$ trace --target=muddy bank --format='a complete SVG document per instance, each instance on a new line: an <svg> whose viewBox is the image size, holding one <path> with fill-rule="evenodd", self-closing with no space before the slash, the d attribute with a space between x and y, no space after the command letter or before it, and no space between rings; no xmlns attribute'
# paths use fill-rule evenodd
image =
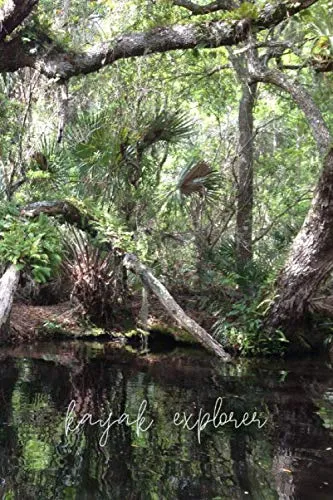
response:
<svg viewBox="0 0 333 500"><path fill-rule="evenodd" d="M137 327L136 323L131 323L128 329L124 330L122 320L118 324L114 324L112 329L105 329L97 327L86 318L82 317L80 307L74 307L70 300L56 305L45 305L39 306L18 302L14 303L11 315L11 328L10 343L30 343L38 340L63 339L84 339L89 340L122 341L128 344L143 344L145 336L149 337L149 342L167 344L172 345L179 342L185 344L196 344L192 337L185 331L178 327L175 322L169 319L157 302L154 303L149 316L147 326L147 332ZM133 304L134 314L140 307L140 300ZM191 316L199 316L192 311Z"/></svg>

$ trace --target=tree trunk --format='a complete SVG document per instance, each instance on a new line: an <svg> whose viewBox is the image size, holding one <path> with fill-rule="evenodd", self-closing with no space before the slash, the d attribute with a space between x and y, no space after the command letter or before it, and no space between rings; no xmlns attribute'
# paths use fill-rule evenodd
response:
<svg viewBox="0 0 333 500"><path fill-rule="evenodd" d="M254 174L253 167L253 114L255 103L257 87L256 83L250 81L250 75L248 67L248 60L246 55L234 56L231 50L229 53L232 63L242 87L242 94L239 106L238 122L239 132L238 154L237 165L237 203L235 236L238 267L240 271L251 261L253 256L252 245L253 223L253 178Z"/></svg>
<svg viewBox="0 0 333 500"><path fill-rule="evenodd" d="M148 268L141 263L135 255L131 254L126 254L123 261L126 268L130 270L139 276L144 286L154 294L158 299L170 316L174 318L178 323L182 327L192 335L201 344L207 349L219 357L224 361L230 361L231 358L229 354L225 352L221 345L214 340L207 332L184 312L161 282L154 276Z"/></svg>
<svg viewBox="0 0 333 500"><path fill-rule="evenodd" d="M0 342L5 342L8 340L10 333L10 315L12 307L13 299L15 293L18 285L19 280L20 272L14 265L11 265L6 271L0 280Z"/></svg>
<svg viewBox="0 0 333 500"><path fill-rule="evenodd" d="M268 323L270 327L281 328L288 333L290 340L295 341L297 336L297 326L303 326L310 306L310 300L317 290L319 285L327 276L333 267L333 149L331 149L325 158L324 166L311 208L302 228L294 241L290 255L279 277L277 284L278 296L269 313Z"/></svg>
<svg viewBox="0 0 333 500"><path fill-rule="evenodd" d="M242 96L239 108L239 150L237 174L238 185L237 196L236 231L237 259L239 268L243 269L248 263L252 261L253 253L252 249L253 217L253 114L253 109L255 104L256 84L251 84L243 83L242 87Z"/></svg>
<svg viewBox="0 0 333 500"><path fill-rule="evenodd" d="M142 328L147 331L148 329L149 308L149 289L148 291L146 287L142 287L142 302L139 314L139 326Z"/></svg>

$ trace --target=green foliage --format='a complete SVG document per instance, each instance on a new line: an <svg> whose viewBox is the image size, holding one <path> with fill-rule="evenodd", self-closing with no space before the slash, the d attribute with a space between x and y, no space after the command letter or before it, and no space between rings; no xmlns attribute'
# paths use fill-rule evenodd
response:
<svg viewBox="0 0 333 500"><path fill-rule="evenodd" d="M323 5L317 4L313 10L302 13L301 18L306 21L304 28L310 40L310 47L313 54L322 57L330 57L333 53L333 25L332 18L333 6L332 2L328 2L328 5Z"/></svg>
<svg viewBox="0 0 333 500"><path fill-rule="evenodd" d="M236 19L257 19L258 17L259 9L258 11L258 6L253 3L244 1L246 2L242 2L241 6L239 8L232 11L232 17Z"/></svg>
<svg viewBox="0 0 333 500"><path fill-rule="evenodd" d="M264 319L257 301L251 302L244 299L233 304L229 312L219 317L214 326L214 335L220 342L242 355L282 355L287 348L288 340L280 329L269 333L262 324Z"/></svg>
<svg viewBox="0 0 333 500"><path fill-rule="evenodd" d="M157 3L150 0L137 0L137 9L132 18L132 23L129 28L136 30L144 28L147 29L153 29L157 27L165 26L177 20L177 14L172 0L159 0Z"/></svg>
<svg viewBox="0 0 333 500"><path fill-rule="evenodd" d="M159 170L156 166L158 159L158 151L157 146L162 143L174 144L187 139L193 132L193 123L183 112L175 111L158 110L154 112L142 112L136 120L140 119L140 125L139 129L130 124L128 116L124 121L116 122L115 116L120 113L120 109L111 107L101 113L85 113L78 115L76 122L68 131L68 143L71 156L65 160L67 165L78 164L77 172L79 180L84 181L81 185L87 194L98 192L98 188L111 199L120 198L128 195L128 191L138 190L138 185L145 181L146 185L142 190L146 196L147 183L153 183L151 187L155 187L159 180ZM137 192L136 196L141 197Z"/></svg>
<svg viewBox="0 0 333 500"><path fill-rule="evenodd" d="M127 230L120 220L107 210L108 209L95 209L96 222L95 220L94 225L97 231L96 243L100 245L106 244L112 242L112 245L118 247L123 248L130 252L135 250L135 246L133 243L133 232Z"/></svg>
<svg viewBox="0 0 333 500"><path fill-rule="evenodd" d="M31 271L33 279L39 283L45 283L57 269L61 260L61 248L59 232L52 222L48 217L42 214L35 220L29 220L19 217L12 207L7 208L3 211L0 223L0 260L3 262L10 262L16 265L18 269L24 269Z"/></svg>
<svg viewBox="0 0 333 500"><path fill-rule="evenodd" d="M242 355L260 355L283 354L287 346L287 339L281 331L268 332L263 325L266 313L271 302L271 297L274 292L274 284L276 277L276 271L268 259L266 260L261 256L240 270L236 259L235 244L232 239L227 239L213 252L208 252L205 256L205 269L201 279L207 290L206 295L201 299L200 308L216 318L213 328L214 336L224 345Z"/></svg>
<svg viewBox="0 0 333 500"><path fill-rule="evenodd" d="M69 103L63 143L57 143L58 113L58 82L46 82L34 70L0 75L1 122L0 127L0 201L12 199L17 207L33 201L61 199L72 200L83 211L93 215L98 235L94 243L105 249L110 240L114 246L139 255L175 293L201 297L201 312L215 322L215 333L220 340L234 345L244 354L282 352L285 344L282 334L276 332L270 336L262 329L263 307L274 293L274 279L307 213L321 166L315 143L303 114L282 90L262 83L258 88L255 110L253 238L254 258L250 265L240 270L236 257L235 235L238 180L238 114L241 88L226 48L202 49L199 44L194 50L174 51L120 60L98 73L69 81ZM163 27L172 24L195 24L198 33L211 33L211 21L224 20L232 26L239 19L258 19L259 10L273 7L261 1L241 3L237 9L196 16L169 0L100 0L96 2L44 0L24 24L21 32L25 42L38 51L41 45L80 52L89 50L101 41L109 45L132 31L163 33ZM332 100L333 82L330 74L314 76L309 60L328 59L332 54L332 39L331 2L317 3L274 30L257 34L258 54L262 60L273 51L283 51L282 56L269 58L268 67L283 69L283 65L300 65L302 70L294 74L321 107L328 124L332 126L333 107ZM37 281L45 281L56 269L62 254L56 229L57 223L46 219L25 220L7 204L1 219L0 259L30 269ZM37 151L47 158L47 168L43 169L31 159ZM243 45L236 49L244 64L248 52Z"/></svg>

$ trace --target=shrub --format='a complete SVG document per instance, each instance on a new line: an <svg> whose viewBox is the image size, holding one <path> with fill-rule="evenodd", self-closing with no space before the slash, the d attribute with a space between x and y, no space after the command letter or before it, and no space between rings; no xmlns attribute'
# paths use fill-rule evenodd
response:
<svg viewBox="0 0 333 500"><path fill-rule="evenodd" d="M46 215L42 214L37 218L32 220L20 217L18 213L14 207L8 206L3 209L3 214L0 221L0 261L15 264L18 269L24 269L31 272L33 279L38 283L45 283L57 270L61 261L62 248L60 235L58 230L50 219Z"/></svg>

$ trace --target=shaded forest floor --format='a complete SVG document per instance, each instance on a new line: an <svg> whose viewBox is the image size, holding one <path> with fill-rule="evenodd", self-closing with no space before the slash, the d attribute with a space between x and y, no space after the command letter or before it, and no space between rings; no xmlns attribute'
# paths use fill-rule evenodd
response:
<svg viewBox="0 0 333 500"><path fill-rule="evenodd" d="M41 332L47 329L48 324L56 325L66 331L74 333L82 331L82 326L80 326L76 312L69 301L57 304L48 306L36 306L18 302L14 303L11 315L11 328L16 337L21 341L28 341L33 340L40 336Z"/></svg>
<svg viewBox="0 0 333 500"><path fill-rule="evenodd" d="M19 301L16 301L13 306L11 316L11 329L14 342L30 342L42 338L51 338L56 335L81 338L94 337L103 337L114 338L121 337L124 331L122 318L113 324L111 329L98 328L83 317L79 306L75 306L69 301L62 302L54 305L34 305ZM191 339L186 332L178 328L176 323L166 314L164 309L157 300L151 298L149 310L148 329L153 332L170 333L177 339L191 342ZM216 319L208 316L204 311L199 311L195 298L186 295L177 297L178 301L188 315L209 331ZM131 303L131 312L133 317L138 318L141 305L141 296L136 296ZM135 323L132 328L135 329Z"/></svg>

